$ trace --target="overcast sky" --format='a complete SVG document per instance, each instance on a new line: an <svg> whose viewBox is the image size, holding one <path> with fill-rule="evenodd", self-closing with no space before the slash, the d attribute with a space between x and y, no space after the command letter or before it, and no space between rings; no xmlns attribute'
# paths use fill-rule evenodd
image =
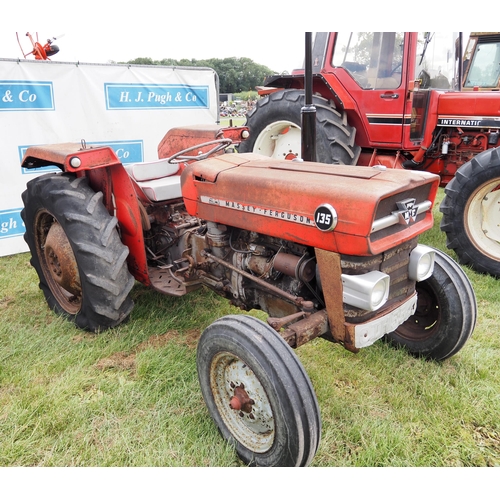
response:
<svg viewBox="0 0 500 500"><path fill-rule="evenodd" d="M289 10L278 20L273 16L264 15L255 4L227 2L235 7L224 7L224 2L166 0L143 2L116 2L89 0L78 3L69 1L53 0L46 2L30 0L21 0L15 8L10 2L0 10L0 58L23 58L16 36L17 31L25 53L32 49L25 32L37 33L41 42L58 35L65 34L56 43L61 51L51 59L55 61L74 61L100 63L126 61L139 57L150 57L156 60L166 58L183 59L198 59L236 57L247 57L277 72L290 71L301 64L303 59L305 26L293 18ZM258 20L262 17L267 24L265 30Z"/></svg>
<svg viewBox="0 0 500 500"><path fill-rule="evenodd" d="M31 0L5 3L0 10L0 58L23 58L16 37L17 31L25 53L32 49L25 32L37 33L41 42L58 35L65 34L56 43L61 51L51 59L55 61L74 61L100 63L127 61L138 57L188 59L248 57L278 73L291 70L301 65L304 57L304 31L325 31L333 29L364 31L433 29L454 31L459 30L487 30L484 26L474 25L474 19L467 13L466 19L455 19L446 2L440 7L437 2L423 1L407 4L406 24L411 22L413 26L400 26L403 12L382 16L379 3L362 1L346 2L309 0L262 2L211 2L207 0L154 0L132 2L111 0L85 0L81 2L54 0L46 2ZM461 27L456 21L467 24ZM405 6L398 4L400 10Z"/></svg>
<svg viewBox="0 0 500 500"><path fill-rule="evenodd" d="M249 57L259 64L264 65L277 72L289 71L301 64L304 56L304 33L297 30L278 30L266 37L266 43L255 44L236 39L237 33L226 33L205 27L165 31L158 29L147 30L129 25L125 30L119 26L111 33L92 31L92 35L82 26L68 26L63 23L48 25L42 23L29 31L34 35L38 31L38 39L43 45L48 38L63 36L55 42L61 51L50 59L57 61L74 61L98 63L117 62L124 62L140 57L149 57L157 61L165 58L182 59L201 59L234 57ZM0 57L7 58L23 57L15 32L2 29L0 35ZM20 42L25 53L31 52L31 45L25 31L18 31Z"/></svg>

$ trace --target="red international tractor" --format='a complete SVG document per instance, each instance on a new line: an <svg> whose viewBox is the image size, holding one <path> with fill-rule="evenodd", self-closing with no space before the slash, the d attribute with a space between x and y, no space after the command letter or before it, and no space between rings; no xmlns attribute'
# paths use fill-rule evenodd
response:
<svg viewBox="0 0 500 500"><path fill-rule="evenodd" d="M500 277L500 93L492 91L473 92L462 89L462 34L421 32L374 32L316 33L312 55L314 104L316 108L316 160L323 163L368 166L382 165L387 168L431 172L440 175L440 185L447 188L440 209L443 214L441 228L446 234L448 248L453 249L461 262L479 271ZM277 75L269 78L260 90L262 97L246 118L251 137L240 146L240 152L255 152L277 159L288 159L300 156L301 109L304 105L304 70L294 70L291 75ZM485 78L492 76L494 88L498 83L499 35L472 63L466 74L466 86L475 80L478 84L467 90L487 88ZM484 37L480 38L477 47L485 48Z"/></svg>

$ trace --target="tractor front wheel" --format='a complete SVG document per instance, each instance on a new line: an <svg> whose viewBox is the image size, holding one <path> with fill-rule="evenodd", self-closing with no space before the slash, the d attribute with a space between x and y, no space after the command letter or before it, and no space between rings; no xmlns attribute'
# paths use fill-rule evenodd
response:
<svg viewBox="0 0 500 500"><path fill-rule="evenodd" d="M80 328L91 331L99 331L118 325L127 318L133 307L129 294L135 280L129 272L126 263L128 248L123 245L116 229L117 219L109 214L102 201L102 193L97 193L90 188L85 177L78 178L68 174L48 174L31 180L22 196L24 207L21 214L26 226L25 239L31 251L31 263L39 277L39 284L51 309L73 321Z"/></svg>
<svg viewBox="0 0 500 500"><path fill-rule="evenodd" d="M205 329L200 339L197 352L198 375L203 396L211 415L224 438L234 445L238 456L247 464L261 466L307 466L315 455L320 439L321 425L316 397L310 381L303 367L293 351L277 333L265 323L253 317L240 315L234 315L221 318Z"/></svg>
<svg viewBox="0 0 500 500"><path fill-rule="evenodd" d="M286 90L272 93L261 98L253 109L247 116L247 123L250 133L250 137L239 145L239 152L254 152L277 159L292 159L301 157L301 111L305 104L304 91L294 90ZM331 102L319 96L313 96L313 103L316 108L316 161L324 163L354 165L359 157L360 149L355 143L355 129L349 126L345 115L336 110Z"/></svg>
<svg viewBox="0 0 500 500"><path fill-rule="evenodd" d="M418 294L417 308L414 314L396 330L388 335L387 339L392 345L405 348L414 356L437 360L443 360L455 354L461 349L472 333L475 326L477 312L476 299L472 286L464 272L456 262L444 253L436 250L434 272L427 280L417 283L416 289Z"/></svg>
<svg viewBox="0 0 500 500"><path fill-rule="evenodd" d="M500 148L484 151L462 166L445 188L445 196L440 207L443 217L441 223L441 229L446 233L447 241L447 247L453 250L457 255L460 263L469 266L478 272L500 277Z"/></svg>

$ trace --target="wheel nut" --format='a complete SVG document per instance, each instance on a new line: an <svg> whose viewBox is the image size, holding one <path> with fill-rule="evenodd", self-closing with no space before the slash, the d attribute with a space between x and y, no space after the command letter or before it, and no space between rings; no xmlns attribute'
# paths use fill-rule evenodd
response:
<svg viewBox="0 0 500 500"><path fill-rule="evenodd" d="M241 401L235 396L233 396L230 401L230 407L234 410L240 410L241 408Z"/></svg>

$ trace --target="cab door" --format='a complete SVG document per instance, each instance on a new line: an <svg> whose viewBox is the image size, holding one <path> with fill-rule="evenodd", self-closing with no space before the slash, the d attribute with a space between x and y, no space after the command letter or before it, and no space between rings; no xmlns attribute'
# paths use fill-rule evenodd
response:
<svg viewBox="0 0 500 500"><path fill-rule="evenodd" d="M333 53L332 64L335 74L356 104L367 138L366 146L377 147L401 147L402 143L406 94L405 81L406 76L405 45L405 32L354 32L352 33L338 33Z"/></svg>

